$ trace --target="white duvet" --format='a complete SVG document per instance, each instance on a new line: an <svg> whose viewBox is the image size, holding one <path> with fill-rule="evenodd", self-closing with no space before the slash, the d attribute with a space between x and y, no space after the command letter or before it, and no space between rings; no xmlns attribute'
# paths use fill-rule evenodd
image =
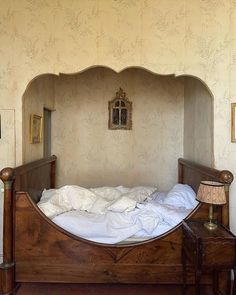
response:
<svg viewBox="0 0 236 295"><path fill-rule="evenodd" d="M169 193L157 193L156 188L148 187L144 187L126 188L121 186L114 188L107 187L91 189L86 189L75 186L65 186L60 189L44 191L41 199L38 204L39 208L59 226L73 234L92 241L111 244L120 242L132 236L149 237L153 237L161 234L181 222L192 210L198 203L195 199L195 193L189 186L177 184Z"/></svg>

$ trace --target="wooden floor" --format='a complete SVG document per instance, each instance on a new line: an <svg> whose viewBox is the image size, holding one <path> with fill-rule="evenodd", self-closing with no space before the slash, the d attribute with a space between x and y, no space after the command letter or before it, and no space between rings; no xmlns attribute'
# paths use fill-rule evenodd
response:
<svg viewBox="0 0 236 295"><path fill-rule="evenodd" d="M171 285L117 285L107 284L103 285L95 284L45 284L39 283L35 284L29 283L22 284L18 290L17 295L81 295L118 295L177 295L181 295L181 286ZM201 291L201 295L212 295L211 289L208 287L204 287ZM186 295L194 294L194 287L188 287Z"/></svg>

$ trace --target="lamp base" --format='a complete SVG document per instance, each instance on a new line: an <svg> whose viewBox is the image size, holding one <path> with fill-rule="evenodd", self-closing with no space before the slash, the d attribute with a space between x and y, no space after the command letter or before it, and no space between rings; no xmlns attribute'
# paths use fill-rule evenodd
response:
<svg viewBox="0 0 236 295"><path fill-rule="evenodd" d="M217 228L219 226L217 224L212 222L213 221L208 221L210 222L205 222L204 225L208 230L213 230Z"/></svg>

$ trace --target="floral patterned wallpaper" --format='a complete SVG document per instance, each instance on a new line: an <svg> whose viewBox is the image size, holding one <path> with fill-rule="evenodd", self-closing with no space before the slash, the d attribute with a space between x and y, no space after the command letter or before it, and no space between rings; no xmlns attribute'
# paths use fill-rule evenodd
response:
<svg viewBox="0 0 236 295"><path fill-rule="evenodd" d="M95 65L103 65L118 71L130 66L139 66L160 74L193 75L204 81L211 91L214 98L214 163L217 168L228 168L236 175L236 145L230 142L230 103L236 101L236 0L230 0L127 0L23 0L19 1L13 0L6 1L0 0L0 54L1 58L0 69L0 108L15 109L16 145L15 143L16 164L22 163L22 96L29 82L35 77L44 73L69 73L78 72ZM232 213L236 208L236 184L232 184L230 206ZM236 232L236 218L231 214L232 229ZM4 159L4 152L0 157Z"/></svg>

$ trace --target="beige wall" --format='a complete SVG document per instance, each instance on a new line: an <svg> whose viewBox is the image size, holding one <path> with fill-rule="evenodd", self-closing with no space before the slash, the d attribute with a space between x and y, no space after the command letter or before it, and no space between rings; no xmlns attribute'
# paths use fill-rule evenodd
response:
<svg viewBox="0 0 236 295"><path fill-rule="evenodd" d="M188 159L204 165L212 166L213 162L213 99L209 91L203 83L197 79L188 76L185 80L184 98L185 96L184 105L184 157Z"/></svg>
<svg viewBox="0 0 236 295"><path fill-rule="evenodd" d="M66 184L78 184L85 186L118 185L120 184L129 186L138 185L157 185L160 190L165 190L175 183L177 178L177 170L176 159L183 156L188 159L203 164L212 166L213 160L213 115L212 110L213 99L207 87L198 79L191 77L180 78L176 79L172 76L163 76L152 74L142 69L130 68L118 74L110 69L102 67L96 67L80 74L55 76L51 75L40 76L31 83L24 94L23 106L24 112L24 163L43 157L43 144L29 144L29 119L31 113L43 116L43 106L52 109L57 108L52 118L52 152L58 156L58 165L57 182L59 186ZM133 102L133 129L129 131L112 131L107 128L108 115L107 102L112 99L120 86L124 88Z"/></svg>
<svg viewBox="0 0 236 295"><path fill-rule="evenodd" d="M77 75L69 76L63 75L56 79L55 90L55 106L56 110L53 114L52 123L52 152L58 156L58 185L67 184L79 184L83 186L122 185L132 186L137 185L155 185L161 190L166 190L177 181L177 159L183 155L183 119L184 89L183 80L174 78L174 76L159 76L140 69L129 69L118 74L111 70L104 68L94 68ZM108 130L108 101L113 99L121 86L133 104L133 130Z"/></svg>
<svg viewBox="0 0 236 295"><path fill-rule="evenodd" d="M119 1L95 0L91 1L77 0L50 0L28 1L0 0L0 18L1 22L0 39L1 46L0 51L1 60L0 67L0 108L15 110L16 145L15 150L17 165L22 163L23 154L22 117L22 96L28 83L32 78L44 73L74 73L95 65L104 65L119 71L130 66L141 66L159 74L192 75L199 77L208 85L214 96L214 164L219 169L228 168L236 175L236 144L230 142L230 103L236 101L236 0L181 0L177 1L169 0L139 0L135 1L125 0ZM231 188L231 195L230 204L232 229L236 232L236 217L233 213L236 209L236 181ZM0 156L0 162L4 161L7 149Z"/></svg>
<svg viewBox="0 0 236 295"><path fill-rule="evenodd" d="M10 109L0 109L0 118L1 122L0 127L1 131L0 142L0 155L4 154L4 158L1 159L0 164L0 170L7 166L14 167L16 163L15 160L15 151L16 147L15 134L15 111ZM2 245L1 240L2 242L2 229L3 221L2 223L3 213L3 195L1 189L3 188L3 184L4 183L0 182L0 263L1 261Z"/></svg>
<svg viewBox="0 0 236 295"><path fill-rule="evenodd" d="M46 108L52 110L54 109L54 96L55 98L54 89L54 75L44 75L39 77L38 77L32 81L26 90L23 97L23 163L25 163L42 158L43 156L43 141L38 144L34 144L30 143L30 118L31 114L35 114L43 117L43 109Z"/></svg>

